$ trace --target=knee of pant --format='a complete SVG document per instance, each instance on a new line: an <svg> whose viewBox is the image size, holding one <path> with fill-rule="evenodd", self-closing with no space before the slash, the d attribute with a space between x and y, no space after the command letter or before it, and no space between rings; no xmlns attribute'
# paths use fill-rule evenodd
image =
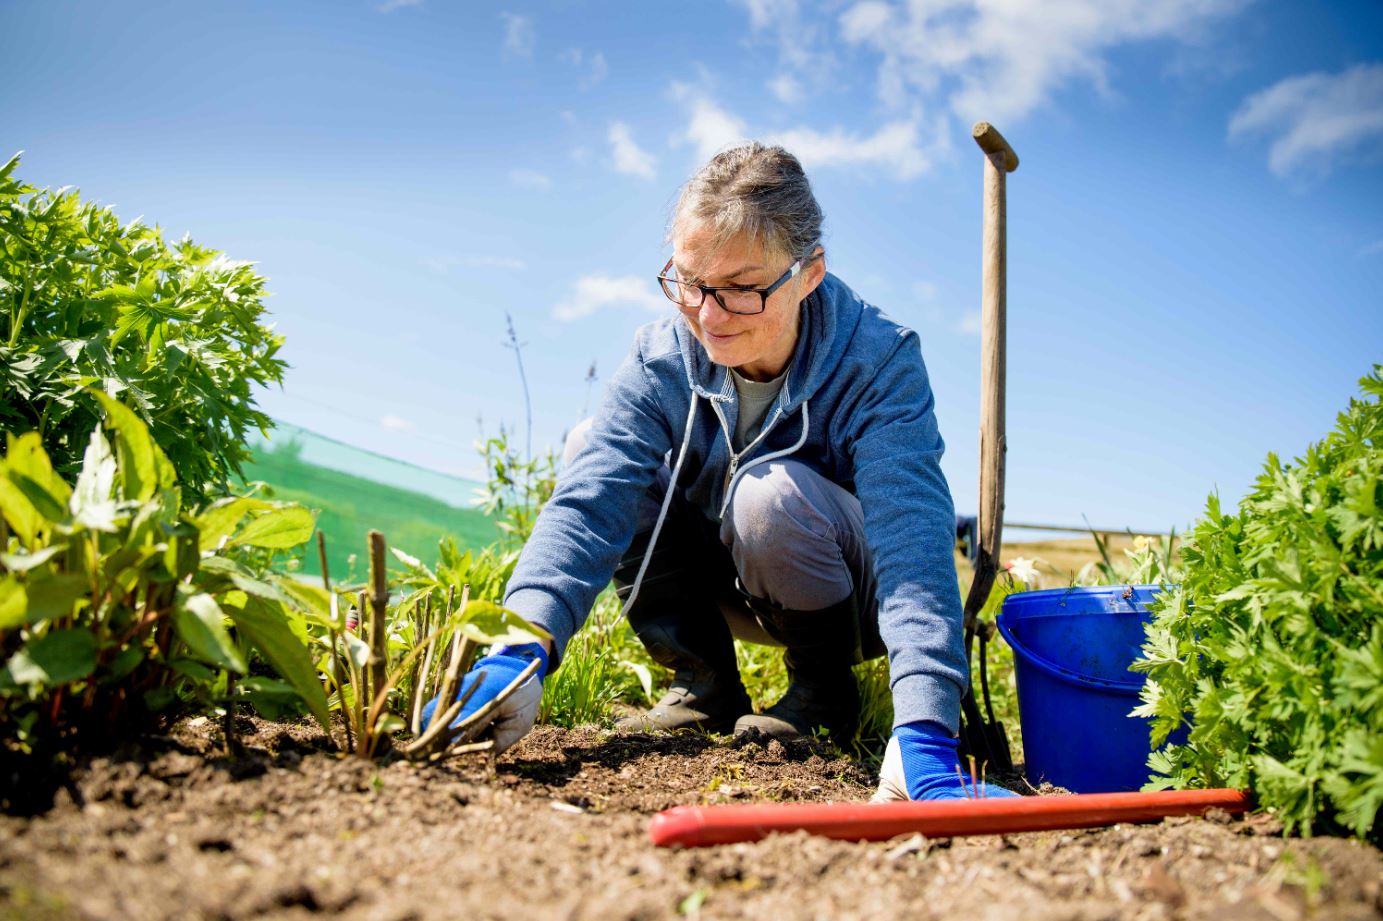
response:
<svg viewBox="0 0 1383 921"><path fill-rule="evenodd" d="M566 437L563 448L562 461L564 467L569 466L573 460L587 444L589 433L594 421L594 417L587 417L576 424Z"/></svg>
<svg viewBox="0 0 1383 921"><path fill-rule="evenodd" d="M744 474L737 483L728 511L729 533L721 535L731 541L742 551L773 553L775 545L792 540L803 531L818 532L821 525L820 516L798 489L793 477L793 463L771 462L752 469Z"/></svg>

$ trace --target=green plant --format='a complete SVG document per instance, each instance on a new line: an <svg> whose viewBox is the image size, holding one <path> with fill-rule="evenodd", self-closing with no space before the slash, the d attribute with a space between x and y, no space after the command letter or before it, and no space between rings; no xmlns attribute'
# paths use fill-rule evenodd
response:
<svg viewBox="0 0 1383 921"><path fill-rule="evenodd" d="M397 748L405 757L430 760L490 748L490 743L474 741L488 727L488 714L523 681L516 681L502 692L495 704L452 726L468 695L455 698L462 677L469 671L481 646L549 639L549 634L496 603L518 554L490 548L479 554L460 553L450 538L440 541L440 559L435 571L396 547L392 552L405 570L393 583L403 593L399 603L391 606L383 535L370 532L370 582L356 597L357 624L353 629L339 615L340 595L328 595L330 631L318 641L326 640L325 655L319 667L336 689L331 702L344 712L347 730L347 748L368 759L387 752L394 734L409 729L415 737ZM450 701L425 730L420 724L423 704L434 697ZM456 586L462 586L459 606L456 600ZM318 547L325 561L325 545Z"/></svg>
<svg viewBox="0 0 1383 921"><path fill-rule="evenodd" d="M81 466L88 435L103 414L96 393L118 397L141 417L175 472L184 494L194 501L227 490L228 479L249 456L243 442L251 427L266 431L272 421L254 406L252 387L281 382L285 365L276 355L283 340L263 324L265 281L248 263L233 261L186 238L169 247L158 230L135 221L122 225L111 209L80 201L76 190L37 190L14 178L18 154L0 168L0 311L8 316L0 338L0 433L36 432L58 475L71 481Z"/></svg>
<svg viewBox="0 0 1383 921"><path fill-rule="evenodd" d="M654 698L655 670L662 671L649 657L622 616L619 598L613 591L608 590L599 596L585 625L571 640L566 648L560 668L546 680L539 715L539 722L568 727L586 724L605 724L610 721L613 706L619 701L634 707L648 706Z"/></svg>
<svg viewBox="0 0 1383 921"><path fill-rule="evenodd" d="M1163 777L1151 787L1230 786L1253 789L1260 805L1278 814L1289 831L1344 828L1358 836L1378 837L1378 815L1383 802L1383 512L1383 365L1361 381L1364 396L1339 415L1335 429L1291 465L1269 456L1255 486L1235 513L1225 513L1213 494L1182 551L1186 569L1181 585L1159 594L1138 669L1149 673L1138 715L1153 716L1152 743L1158 749L1178 727L1189 724L1189 742L1154 752L1148 764Z"/></svg>
<svg viewBox="0 0 1383 921"><path fill-rule="evenodd" d="M139 418L116 399L96 392L114 448L100 427L92 431L76 483L70 486L53 467L37 433L9 437L0 473L0 733L10 753L51 755L126 734L150 716L184 701L230 708L241 698L266 702L299 698L325 727L327 704L307 647L307 610L294 583L245 563L304 542L315 526L309 510L249 497L228 497L193 514L184 510L174 470ZM250 666L260 660L281 678L265 677Z"/></svg>
<svg viewBox="0 0 1383 921"><path fill-rule="evenodd" d="M486 515L491 516L503 534L502 545L507 549L519 549L530 537L539 514L555 489L557 474L557 456L551 449L536 458L522 453L511 442L509 433L501 426L498 435L478 443L487 471L487 483L478 492L479 505Z"/></svg>
<svg viewBox="0 0 1383 921"><path fill-rule="evenodd" d="M1178 581L1181 575L1178 555L1180 542L1174 528L1170 534L1155 538L1150 536L1133 536L1133 547L1123 550L1125 560L1117 561L1112 557L1107 543L1099 532L1090 530L1101 559L1087 564L1076 574L1072 584L1076 586L1166 584Z"/></svg>

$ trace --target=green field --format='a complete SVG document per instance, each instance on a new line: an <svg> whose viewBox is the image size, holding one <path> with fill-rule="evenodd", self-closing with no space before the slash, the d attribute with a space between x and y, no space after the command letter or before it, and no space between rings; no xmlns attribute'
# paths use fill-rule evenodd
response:
<svg viewBox="0 0 1383 921"><path fill-rule="evenodd" d="M334 582L362 581L367 576L366 535L371 528L383 532L391 547L399 548L431 565L436 560L438 540L450 534L461 547L479 549L497 540L499 533L490 519L477 510L457 507L427 495L304 461L298 445L290 442L271 449L266 445L257 448L253 462L244 466L245 480L267 482L275 499L298 502L318 512L318 526L326 534L329 568ZM303 561L302 573L321 574L314 545Z"/></svg>

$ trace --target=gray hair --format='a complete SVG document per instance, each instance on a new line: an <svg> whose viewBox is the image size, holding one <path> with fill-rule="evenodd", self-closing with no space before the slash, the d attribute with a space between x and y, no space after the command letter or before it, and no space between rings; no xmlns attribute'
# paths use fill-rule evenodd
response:
<svg viewBox="0 0 1383 921"><path fill-rule="evenodd" d="M810 256L821 242L823 216L799 160L784 148L753 142L721 151L687 181L676 204L667 235L670 242L689 221L711 226L717 247L742 232L771 252L795 258Z"/></svg>

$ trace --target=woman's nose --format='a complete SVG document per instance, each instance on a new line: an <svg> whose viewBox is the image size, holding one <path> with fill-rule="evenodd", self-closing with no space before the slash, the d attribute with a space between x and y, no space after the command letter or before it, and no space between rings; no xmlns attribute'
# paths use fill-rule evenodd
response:
<svg viewBox="0 0 1383 921"><path fill-rule="evenodd" d="M721 306L712 295L707 295L702 302L698 316L698 321L703 328L717 328L722 326L731 318L732 314Z"/></svg>

